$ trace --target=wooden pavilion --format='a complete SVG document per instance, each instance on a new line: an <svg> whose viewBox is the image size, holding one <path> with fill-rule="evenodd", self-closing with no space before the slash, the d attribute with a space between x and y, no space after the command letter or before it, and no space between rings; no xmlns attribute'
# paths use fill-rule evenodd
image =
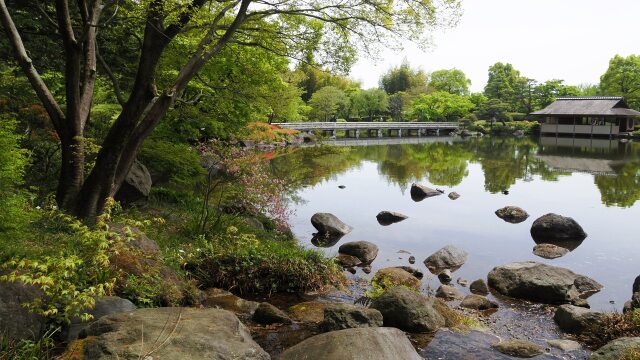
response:
<svg viewBox="0 0 640 360"><path fill-rule="evenodd" d="M635 118L640 117L640 112L630 109L623 97L603 96L596 97L561 97L544 109L532 113L530 114L545 117L541 122L541 134L569 135L580 136L605 136L612 137L634 130Z"/></svg>

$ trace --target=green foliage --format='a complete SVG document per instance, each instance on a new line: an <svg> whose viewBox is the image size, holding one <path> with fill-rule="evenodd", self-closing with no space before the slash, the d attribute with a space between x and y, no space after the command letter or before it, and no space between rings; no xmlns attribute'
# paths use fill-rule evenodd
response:
<svg viewBox="0 0 640 360"><path fill-rule="evenodd" d="M18 258L8 261L1 266L10 273L0 277L1 281L20 282L40 288L44 293L46 297L34 299L31 303L26 304L31 311L49 318L58 324L69 323L71 318L79 316L84 319L92 318L85 310L95 306L95 298L109 294L113 288L115 280L111 275L109 269L109 262L110 254L117 249L116 245L123 240L120 236L109 231L107 224L110 220L110 209L98 218L95 228L90 228L74 218L53 210L50 215L63 229L78 238L79 246L75 253L69 253L69 249L64 249L59 255L48 255L38 259ZM112 199L109 208L113 207Z"/></svg>
<svg viewBox="0 0 640 360"><path fill-rule="evenodd" d="M521 130L526 134L534 134L539 130L540 124L536 121L529 121L525 120L519 121L508 121L504 123L500 122L494 122L492 125L490 121L480 120L473 123L472 129L475 131L479 131L484 133L499 134L511 134L517 130Z"/></svg>
<svg viewBox="0 0 640 360"><path fill-rule="evenodd" d="M380 86L387 94L391 95L400 92L422 92L426 89L427 81L427 75L424 71L416 69L412 69L406 60L398 67L391 68L380 78Z"/></svg>
<svg viewBox="0 0 640 360"><path fill-rule="evenodd" d="M314 93L309 101L309 105L311 106L311 110L309 114L309 119L317 121L328 121L336 117L340 110L350 106L349 99L345 93L345 92L336 87L330 86L326 86Z"/></svg>
<svg viewBox="0 0 640 360"><path fill-rule="evenodd" d="M319 290L331 285L341 285L344 279L341 269L330 259L325 258L323 254L317 251L304 249L294 242L266 240L259 240L255 235L239 233L236 227L230 227L225 234L217 236L210 241L202 241L198 248L189 253L185 261L188 269L203 287L217 287L231 289L242 294L250 293L259 294L283 292L303 292Z"/></svg>
<svg viewBox="0 0 640 360"><path fill-rule="evenodd" d="M11 229L15 229L25 225L30 217L27 208L27 193L20 187L24 182L23 178L25 169L28 163L28 157L29 153L25 150L19 147L19 142L21 137L15 134L16 122L0 116L0 202L3 208L0 214L0 233Z"/></svg>
<svg viewBox="0 0 640 360"><path fill-rule="evenodd" d="M153 138L146 141L139 155L141 160L152 172L160 174L158 184L166 183L181 188L190 187L201 181L205 173L200 161L200 157L196 148L187 144L170 142L162 139Z"/></svg>
<svg viewBox="0 0 640 360"><path fill-rule="evenodd" d="M463 71L453 68L455 69L445 69L432 72L429 77L428 88L432 91L442 91L457 95L469 95L469 86L471 85L471 81L467 78Z"/></svg>
<svg viewBox="0 0 640 360"><path fill-rule="evenodd" d="M388 98L386 93L380 89L373 88L371 89L357 91L352 94L351 99L354 112L361 116L363 115L367 117L369 121L373 121L375 116L387 111L388 107Z"/></svg>
<svg viewBox="0 0 640 360"><path fill-rule="evenodd" d="M608 70L600 77L600 87L602 94L612 96L624 96L629 106L640 111L640 56L636 55L629 55L627 58L617 55L610 60Z"/></svg>
<svg viewBox="0 0 640 360"><path fill-rule="evenodd" d="M447 93L449 92L440 91L429 94L422 94L413 102L410 108L410 116L420 121L455 121L467 115L475 106L468 97Z"/></svg>
<svg viewBox="0 0 640 360"><path fill-rule="evenodd" d="M0 360L45 360L54 359L55 357L52 352L55 345L54 336L59 330L59 328L53 328L48 331L40 338L36 340L24 340L16 341L0 335Z"/></svg>

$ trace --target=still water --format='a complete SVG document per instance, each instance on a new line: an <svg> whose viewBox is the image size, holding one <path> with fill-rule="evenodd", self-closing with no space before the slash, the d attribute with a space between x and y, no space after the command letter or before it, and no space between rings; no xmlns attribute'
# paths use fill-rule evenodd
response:
<svg viewBox="0 0 640 360"><path fill-rule="evenodd" d="M436 289L439 285L437 278L428 272L421 261L445 245L453 245L468 251L468 262L452 275L472 281L484 277L495 266L517 261L533 260L567 268L595 279L606 287L588 300L594 310L621 311L623 303L631 297L631 286L640 269L640 144L615 140L556 138L447 138L405 139L418 143L371 145L361 140L342 146L302 148L273 160L272 167L291 183L294 213L290 222L294 233L303 245L312 248L311 239L314 231L309 219L315 212L330 212L355 229L333 246L321 249L329 255L336 255L340 245L348 241L365 240L378 244L380 251L372 270L389 266L408 265L408 254L398 252L404 250L416 257L416 265L425 275L425 289ZM531 253L535 244L529 233L532 221L549 212L572 217L581 224L588 236L581 245L563 257L551 260L540 258ZM520 206L531 215L528 220L519 224L506 223L493 212L506 205ZM414 182L446 191L444 195L416 202L411 199L409 189ZM388 226L378 224L375 215L382 210L395 211L409 216L407 220ZM462 196L452 201L445 195L453 190ZM358 277L370 277L358 269Z"/></svg>

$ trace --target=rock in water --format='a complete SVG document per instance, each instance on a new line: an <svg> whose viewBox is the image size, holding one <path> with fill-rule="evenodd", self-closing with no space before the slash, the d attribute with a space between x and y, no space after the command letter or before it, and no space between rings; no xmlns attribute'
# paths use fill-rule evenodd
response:
<svg viewBox="0 0 640 360"><path fill-rule="evenodd" d="M312 225L321 233L326 233L334 235L338 235L343 236L347 234L352 231L352 227L344 223L340 220L334 215L329 213L317 213L312 216L311 221Z"/></svg>
<svg viewBox="0 0 640 360"><path fill-rule="evenodd" d="M453 246L449 245L440 249L423 261L425 265L432 273L437 274L443 269L449 269L452 271L459 269L467 260L468 256L468 252Z"/></svg>
<svg viewBox="0 0 640 360"><path fill-rule="evenodd" d="M526 220L530 215L524 210L518 207L514 206L507 206L502 208L495 211L495 214L500 218L507 222L514 223L520 223Z"/></svg>
<svg viewBox="0 0 640 360"><path fill-rule="evenodd" d="M457 192L450 192L448 195L448 196L451 200L455 200L461 197L460 196Z"/></svg>
<svg viewBox="0 0 640 360"><path fill-rule="evenodd" d="M340 330L350 328L379 327L383 326L383 315L377 310L373 309L346 303L334 303L330 304L327 304L324 310L324 320L319 326L326 331Z"/></svg>
<svg viewBox="0 0 640 360"><path fill-rule="evenodd" d="M162 359L228 359L269 360L270 356L253 340L250 333L234 314L225 310L215 309L179 308L156 308L140 309L130 312L105 316L89 325L83 332L86 337L84 341L84 359L138 359L143 354L162 344L161 351ZM160 339L158 343L154 343L154 339Z"/></svg>
<svg viewBox="0 0 640 360"><path fill-rule="evenodd" d="M415 258L414 256L410 256L408 260L410 264L414 264L415 262Z"/></svg>
<svg viewBox="0 0 640 360"><path fill-rule="evenodd" d="M488 295L489 293L489 289L486 283L483 279L478 279L474 281L473 281L470 286L470 292L474 294L483 295Z"/></svg>
<svg viewBox="0 0 640 360"><path fill-rule="evenodd" d="M357 257L365 265L369 264L373 262L377 256L378 252L378 246L370 242L364 241L355 241L346 243L340 246L338 251L341 254L349 255Z"/></svg>
<svg viewBox="0 0 640 360"><path fill-rule="evenodd" d="M525 340L514 339L512 340L504 340L492 346L500 352L507 355L512 356L523 358L531 358L540 355L544 353L543 349L537 345Z"/></svg>
<svg viewBox="0 0 640 360"><path fill-rule="evenodd" d="M596 281L567 269L530 261L526 262L518 262L496 267L488 275L488 285L503 295L517 298L552 304L574 303L580 300L580 296L587 297L602 288ZM591 284L589 293L580 290L578 285L585 282L585 277Z"/></svg>
<svg viewBox="0 0 640 360"><path fill-rule="evenodd" d="M413 183L410 190L411 199L417 202L421 201L426 198L436 196L442 195L442 193L434 189L418 184Z"/></svg>
<svg viewBox="0 0 640 360"><path fill-rule="evenodd" d="M555 243L565 241L580 241L585 239L587 235L579 224L574 219L551 213L549 213L535 220L530 231L531 235L536 242L542 242Z"/></svg>
<svg viewBox="0 0 640 360"><path fill-rule="evenodd" d="M417 290L419 290L421 286L421 281L412 274L401 268L393 267L379 269L372 279L372 283L374 282L383 289L386 289L395 286L403 286Z"/></svg>
<svg viewBox="0 0 640 360"><path fill-rule="evenodd" d="M554 315L554 320L561 330L566 333L576 334L580 334L590 326L599 323L603 323L606 318L606 314L595 312L585 308L566 304L559 306Z"/></svg>
<svg viewBox="0 0 640 360"><path fill-rule="evenodd" d="M498 304L494 302L489 300L483 296L472 294L470 295L466 296L463 300L460 305L461 307L476 310L485 310L496 309L498 308Z"/></svg>
<svg viewBox="0 0 640 360"><path fill-rule="evenodd" d="M415 350L409 340L403 332L394 328L379 328L354 328L331 332L313 336L286 350L280 355L279 360L302 360L306 359L339 360L418 360L422 359Z"/></svg>
<svg viewBox="0 0 640 360"><path fill-rule="evenodd" d="M533 248L533 253L538 256L547 259L553 259L561 257L569 253L569 250L563 247L552 244L544 243L538 244Z"/></svg>
<svg viewBox="0 0 640 360"><path fill-rule="evenodd" d="M335 258L336 263L345 268L351 268L359 265L363 262L358 258L354 256L343 254L338 254Z"/></svg>
<svg viewBox="0 0 640 360"><path fill-rule="evenodd" d="M452 286L446 285L441 285L436 291L436 292L435 296L442 299L446 301L455 300L460 300L464 298L466 296L461 291Z"/></svg>
<svg viewBox="0 0 640 360"><path fill-rule="evenodd" d="M147 168L142 163L137 160L135 161L125 179L125 180L116 194L115 194L114 199L120 202L124 205L130 204L141 199L146 199L150 192L152 184L151 176Z"/></svg>
<svg viewBox="0 0 640 360"><path fill-rule="evenodd" d="M424 275L421 271L413 267L409 266L398 266L395 268L398 268L404 270L409 273L415 277L420 280L423 279Z"/></svg>
<svg viewBox="0 0 640 360"><path fill-rule="evenodd" d="M273 305L265 302L259 304L253 315L252 319L258 323L268 325L276 323L286 324L290 324L292 322L288 315Z"/></svg>
<svg viewBox="0 0 640 360"><path fill-rule="evenodd" d="M376 218L379 224L385 226L402 221L408 218L408 216L395 212L386 211L382 211L376 215Z"/></svg>
<svg viewBox="0 0 640 360"><path fill-rule="evenodd" d="M394 327L411 332L430 332L446 325L445 319L435 306L436 299L427 297L404 287L398 286L390 289L372 301L371 307L378 310L382 313L384 321L384 326Z"/></svg>

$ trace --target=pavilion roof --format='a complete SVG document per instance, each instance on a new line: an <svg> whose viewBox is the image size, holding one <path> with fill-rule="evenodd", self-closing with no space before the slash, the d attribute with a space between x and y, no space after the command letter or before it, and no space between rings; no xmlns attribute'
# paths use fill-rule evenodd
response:
<svg viewBox="0 0 640 360"><path fill-rule="evenodd" d="M544 109L531 113L531 115L571 115L594 116L623 116L640 117L640 112L629 108L623 97L607 96L600 96L596 97L559 97L551 104Z"/></svg>

